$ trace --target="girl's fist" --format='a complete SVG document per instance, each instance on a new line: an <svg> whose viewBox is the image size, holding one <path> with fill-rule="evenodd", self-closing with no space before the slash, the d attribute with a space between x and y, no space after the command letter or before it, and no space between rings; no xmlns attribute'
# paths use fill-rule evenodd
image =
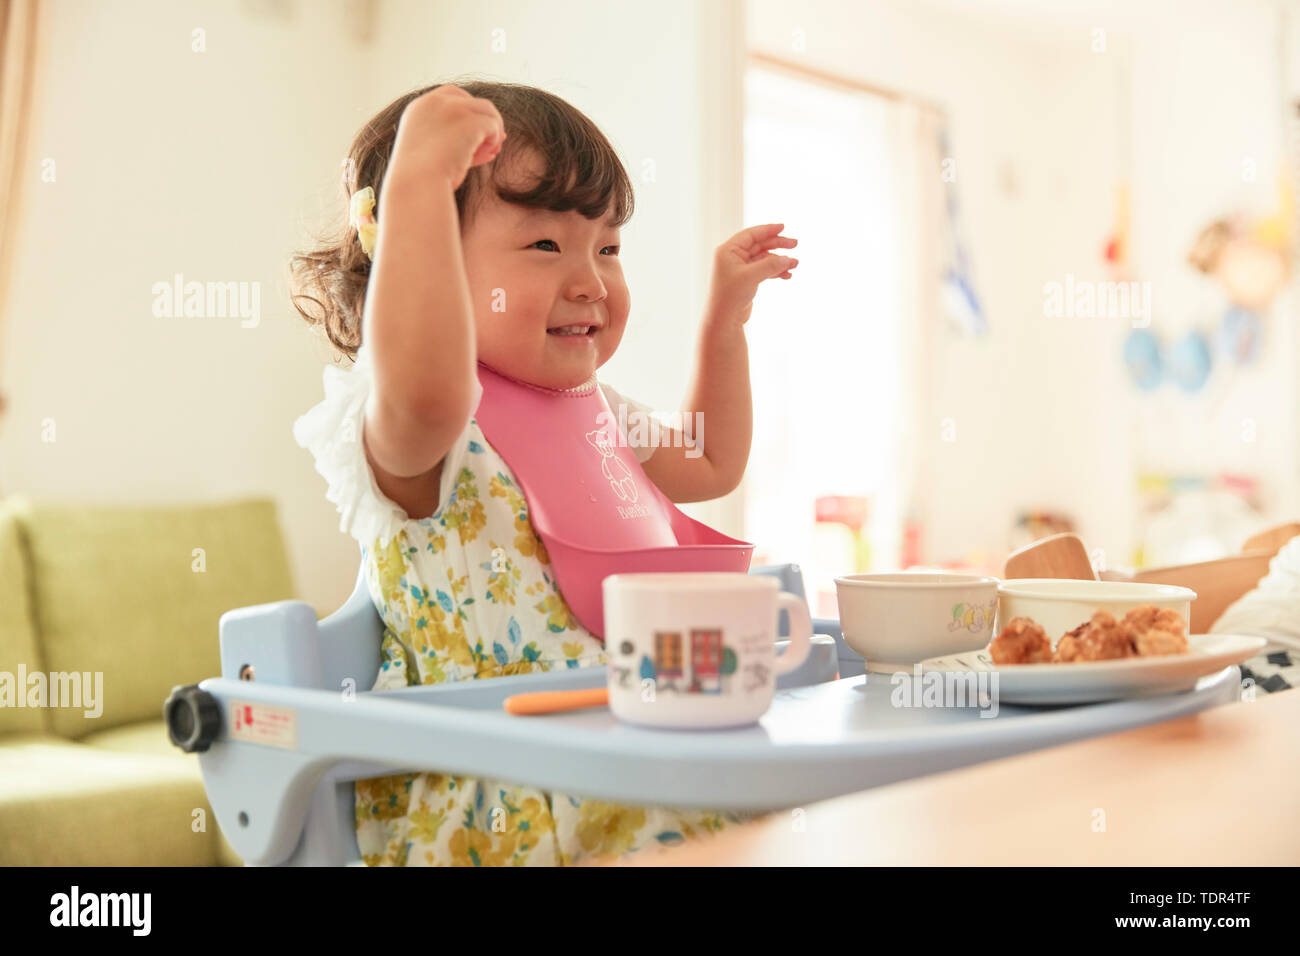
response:
<svg viewBox="0 0 1300 956"><path fill-rule="evenodd" d="M452 190L459 188L471 167L490 161L497 155L506 136L503 120L492 101L472 95L454 84L443 84L417 98L406 106L399 121L391 168L412 171L418 176L434 175L445 178Z"/></svg>

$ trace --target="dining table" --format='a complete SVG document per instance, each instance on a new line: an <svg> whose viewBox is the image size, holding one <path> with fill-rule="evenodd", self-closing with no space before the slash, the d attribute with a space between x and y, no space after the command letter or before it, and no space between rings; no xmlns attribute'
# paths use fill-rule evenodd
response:
<svg viewBox="0 0 1300 956"><path fill-rule="evenodd" d="M587 864L630 866L836 866L885 865L1292 866L1300 864L1300 690L1245 695L1242 700L1166 721L911 779L779 811L668 847L651 848Z"/></svg>

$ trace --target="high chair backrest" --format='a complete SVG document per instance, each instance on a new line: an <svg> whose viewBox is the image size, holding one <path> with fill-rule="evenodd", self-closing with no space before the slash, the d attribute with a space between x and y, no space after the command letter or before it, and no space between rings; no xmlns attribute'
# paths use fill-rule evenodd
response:
<svg viewBox="0 0 1300 956"><path fill-rule="evenodd" d="M366 566L364 558L359 568L352 593L339 609L319 622L322 649L323 687L338 688L345 676L368 675L371 681L357 690L370 690L379 672L381 661L381 645L385 626L370 596L366 574Z"/></svg>

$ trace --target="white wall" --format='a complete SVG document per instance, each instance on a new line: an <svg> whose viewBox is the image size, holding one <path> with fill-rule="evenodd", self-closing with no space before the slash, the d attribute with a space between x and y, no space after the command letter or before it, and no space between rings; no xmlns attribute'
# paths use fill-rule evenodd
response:
<svg viewBox="0 0 1300 956"><path fill-rule="evenodd" d="M288 302L283 272L320 192L332 183L344 140L360 116L362 52L345 34L341 4L180 4L163 0L67 1L42 5L48 47L39 80L25 181L25 212L0 360L11 407L0 426L0 491L59 501L118 503L188 502L267 494L276 497L301 593L320 608L342 593L345 548L322 506L324 485L290 435L291 422L320 390L320 353L313 353ZM260 322L250 328L234 317L157 318L153 313L153 285L179 273L191 280L260 283ZM192 52L194 29L205 30L206 52ZM45 162L54 162L55 182L40 179ZM48 420L53 420L56 441L41 441ZM340 558L327 565L314 559L328 550Z"/></svg>
<svg viewBox="0 0 1300 956"><path fill-rule="evenodd" d="M1192 240L1210 220L1242 208L1263 216L1275 210L1278 177L1287 162L1283 132L1283 64L1279 62L1280 21L1275 3L1248 2L1228 5L1202 3L1178 7L1180 30L1161 29L1168 21L1146 20L1134 29L1134 156L1138 262L1160 300L1158 317L1171 337L1198 326L1212 332L1228 303L1215 281L1188 268L1184 261ZM1132 402L1141 461L1155 468L1225 470L1261 476L1269 524L1300 518L1300 457L1296 409L1300 365L1294 292L1277 301L1263 328L1261 359L1250 372L1222 364L1203 392L1187 396L1175 389L1162 389L1156 402ZM1300 10L1291 4L1291 17L1300 20Z"/></svg>

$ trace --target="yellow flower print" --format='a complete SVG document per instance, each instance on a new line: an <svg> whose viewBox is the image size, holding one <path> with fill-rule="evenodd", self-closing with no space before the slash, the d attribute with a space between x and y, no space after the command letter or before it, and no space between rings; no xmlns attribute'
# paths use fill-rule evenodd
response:
<svg viewBox="0 0 1300 956"><path fill-rule="evenodd" d="M632 848L637 832L646 824L645 808L626 806L594 800L587 800L582 803L579 820L575 828L575 833L584 851L600 856L618 856Z"/></svg>
<svg viewBox="0 0 1300 956"><path fill-rule="evenodd" d="M417 810L411 812L410 817L411 826L410 836L419 842L430 843L434 841L438 830L444 821L444 811L433 811L427 803L422 800Z"/></svg>
<svg viewBox="0 0 1300 956"><path fill-rule="evenodd" d="M431 657L424 658L423 667L423 676L420 682L425 685L445 683L447 680L447 675L441 664L441 661L436 657Z"/></svg>
<svg viewBox="0 0 1300 956"><path fill-rule="evenodd" d="M387 603L392 604L402 601L404 597L404 590L401 580L407 569L404 553L405 532L401 532L383 549L372 549L371 554L379 585L380 594Z"/></svg>
<svg viewBox="0 0 1300 956"><path fill-rule="evenodd" d="M430 663L432 655L446 657L456 664L468 666L473 664L475 659L465 632L465 621L457 614L449 614L437 603L426 606L424 615L416 624L415 640L421 663L426 666ZM449 618L452 624L448 626Z"/></svg>
<svg viewBox="0 0 1300 956"><path fill-rule="evenodd" d="M515 486L512 480L499 472L490 479L489 488L490 497L498 497L505 498L511 510L517 514L525 509L525 500L522 494Z"/></svg>
<svg viewBox="0 0 1300 956"><path fill-rule="evenodd" d="M441 524L446 528L457 531L462 545L474 540L486 524L486 516L481 502L478 497L478 491L473 472L467 467L460 469L451 500L445 506Z"/></svg>
<svg viewBox="0 0 1300 956"><path fill-rule="evenodd" d="M452 592L452 597L459 597L460 593L466 589L468 585L468 575L463 575L459 578L455 578L453 569L447 568L447 575Z"/></svg>
<svg viewBox="0 0 1300 956"><path fill-rule="evenodd" d="M491 555L488 561L482 563L482 568L489 572L486 597L496 603L515 605L515 588L522 577L522 572L505 554L505 549L490 539Z"/></svg>
<svg viewBox="0 0 1300 956"><path fill-rule="evenodd" d="M549 556L541 539L536 533L530 522L526 500L510 478L498 472L490 481L489 496L505 498L515 516L514 524L517 534L513 543L516 550L524 557L536 557L542 564L549 564Z"/></svg>
<svg viewBox="0 0 1300 956"><path fill-rule="evenodd" d="M512 815L515 828L522 834L536 835L536 839L528 840L531 845L536 846L538 840L546 833L555 831L555 822L545 802L536 798L527 798L521 803L518 814Z"/></svg>
<svg viewBox="0 0 1300 956"><path fill-rule="evenodd" d="M453 866L484 866L493 865L492 836L482 831L466 829L462 827L454 832L449 842Z"/></svg>
<svg viewBox="0 0 1300 956"><path fill-rule="evenodd" d="M425 773L426 787L429 791L444 794L455 788L453 784L462 785L463 778L441 773ZM453 803L448 803L449 808Z"/></svg>
<svg viewBox="0 0 1300 956"><path fill-rule="evenodd" d="M478 679L528 674L535 672L549 672L550 668L547 662L535 659L537 654L535 644L529 644L525 650L526 654L531 648L531 659L513 661L503 665L492 663L492 658L486 658L483 666L477 674Z"/></svg>
<svg viewBox="0 0 1300 956"><path fill-rule="evenodd" d="M578 622L559 593L553 593L533 606L541 613L547 615L547 629L557 633L578 628Z"/></svg>
<svg viewBox="0 0 1300 956"><path fill-rule="evenodd" d="M496 840L496 847L489 855L492 866L501 866L512 862L516 852L519 835L516 831L511 830L504 833L493 834Z"/></svg>
<svg viewBox="0 0 1300 956"><path fill-rule="evenodd" d="M354 781L356 792L361 799L357 801L356 810L358 821L369 820L385 821L403 818L408 810L412 785L417 775L408 773Z"/></svg>
<svg viewBox="0 0 1300 956"><path fill-rule="evenodd" d="M517 533L513 543L517 551L525 557L536 557L541 564L549 564L549 555L543 541L531 524L526 511L516 516L514 523Z"/></svg>
<svg viewBox="0 0 1300 956"><path fill-rule="evenodd" d="M566 642L562 644L562 649L567 658L574 659L581 657L586 652L586 648L581 642Z"/></svg>

